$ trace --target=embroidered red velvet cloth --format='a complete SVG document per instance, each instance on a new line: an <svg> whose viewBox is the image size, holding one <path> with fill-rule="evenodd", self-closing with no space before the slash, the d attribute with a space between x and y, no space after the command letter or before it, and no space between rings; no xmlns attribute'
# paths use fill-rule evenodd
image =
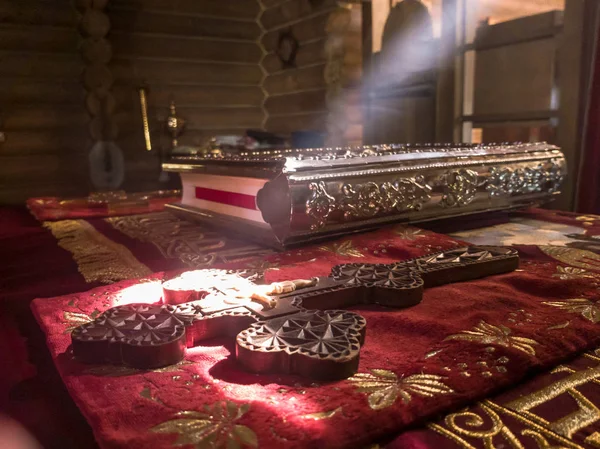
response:
<svg viewBox="0 0 600 449"><path fill-rule="evenodd" d="M130 194L121 194L120 197L94 199L94 197L78 198L38 197L28 199L26 203L32 214L40 221L98 217L117 216L155 212L164 210L165 205L181 201L180 193L176 191L157 191L153 192Z"/></svg>
<svg viewBox="0 0 600 449"><path fill-rule="evenodd" d="M600 344L599 311L596 306L600 256L577 248L520 245L521 267L517 272L466 283L443 286L426 291L422 304L406 310L391 310L375 307L355 308L367 319L367 339L361 354L359 373L346 381L318 384L296 377L248 374L236 367L231 340L219 339L189 351L185 363L169 369L145 372L79 364L69 354L69 328L87 320L112 305L132 301L158 301L160 274L149 276L144 282L124 281L83 293L33 301L32 308L47 338L48 346L67 389L89 422L99 446L109 448L142 447L148 448L169 447L174 444L194 444L204 447L288 447L358 447L389 438L411 425L486 397L498 389L515 384L528 375L554 366L567 358ZM413 228L395 227L267 257L263 263L267 280L272 281L327 274L333 265L350 262L392 262L460 245L451 238Z"/></svg>

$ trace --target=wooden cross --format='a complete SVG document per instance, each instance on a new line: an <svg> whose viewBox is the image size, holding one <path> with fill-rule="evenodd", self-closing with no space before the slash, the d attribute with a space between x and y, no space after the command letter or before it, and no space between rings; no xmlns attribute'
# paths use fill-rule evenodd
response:
<svg viewBox="0 0 600 449"><path fill-rule="evenodd" d="M144 369L161 367L177 363L184 358L186 347L197 346L201 341L220 336L236 338L236 359L243 368L251 372L294 374L320 380L331 380L349 377L357 371L361 346L365 340L366 321L361 315L344 309L361 304L373 304L393 308L402 308L416 305L421 301L424 289L454 282L466 281L516 270L519 258L516 251L508 248L470 246L391 264L347 264L335 266L328 277L263 285L255 284L247 273L218 270L200 270L186 273L163 284L163 305L135 304L118 306L108 310L91 322L82 325L72 331L72 347L75 358L84 362L121 364Z"/></svg>

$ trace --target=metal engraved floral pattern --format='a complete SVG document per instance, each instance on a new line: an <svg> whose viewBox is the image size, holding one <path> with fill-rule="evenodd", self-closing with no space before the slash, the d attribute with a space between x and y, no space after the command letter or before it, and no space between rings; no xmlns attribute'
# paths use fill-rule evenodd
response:
<svg viewBox="0 0 600 449"><path fill-rule="evenodd" d="M478 173L472 170L465 169L461 169L448 172L443 176L442 183L444 187L444 192L440 204L444 207L458 207L465 206L471 203L475 198L479 184L479 180Z"/></svg>
<svg viewBox="0 0 600 449"><path fill-rule="evenodd" d="M385 213L400 212L412 210L419 211L424 204L430 200L431 187L425 183L423 177L416 178L401 179L391 182L386 182L379 184L372 182L357 185L345 184L342 188L342 196L339 207L344 213L344 219L360 219L372 217Z"/></svg>
<svg viewBox="0 0 600 449"><path fill-rule="evenodd" d="M539 192L546 190L551 193L557 192L564 178L561 166L553 160L548 169L543 163L533 167L518 168L514 170L508 167L501 168L493 167L490 170L490 175L486 189L490 197L495 197L507 195L524 194Z"/></svg>
<svg viewBox="0 0 600 449"><path fill-rule="evenodd" d="M365 219L396 212L415 211L421 210L423 204L430 200L432 188L426 184L423 177L419 176L414 178L403 178L390 182L379 183L371 182L360 184L344 184L341 188L340 196L334 197L328 193L324 182L312 183L308 186L312 193L306 204L306 214L314 219L311 230L317 230L325 225L333 212L342 212L343 220L352 220Z"/></svg>
<svg viewBox="0 0 600 449"><path fill-rule="evenodd" d="M444 378L438 375L424 374L418 374L409 376L404 378L400 378L392 371L381 369L373 369L368 373L358 373L348 380L356 385L358 392L367 393L369 406L375 410L380 410L388 407L394 404L399 396L405 404L411 403L412 395L426 397L433 397L437 395L444 395L454 393L452 389L442 382Z"/></svg>
<svg viewBox="0 0 600 449"><path fill-rule="evenodd" d="M328 194L326 190L326 186L324 182L321 181L317 183L310 183L309 188L312 192L311 196L306 203L306 214L313 218L314 222L311 226L311 230L317 230L325 225L329 216L335 209L335 198Z"/></svg>
<svg viewBox="0 0 600 449"><path fill-rule="evenodd" d="M176 414L174 419L161 423L150 430L156 433L171 434L178 434L174 445L178 446L191 445L198 449L240 449L244 447L258 447L258 440L254 431L246 426L236 423L250 408L250 404L243 404L238 407L233 401L217 402L212 406L204 405L205 412L191 411L182 411Z"/></svg>

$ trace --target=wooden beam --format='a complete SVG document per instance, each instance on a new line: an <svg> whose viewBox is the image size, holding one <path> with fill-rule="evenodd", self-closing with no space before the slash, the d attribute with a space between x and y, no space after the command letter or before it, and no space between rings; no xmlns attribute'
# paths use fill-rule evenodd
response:
<svg viewBox="0 0 600 449"><path fill-rule="evenodd" d="M457 0L443 0L442 5L442 20L441 37L439 40L439 65L436 90L435 133L435 138L436 142L453 142L455 122L454 124L455 102L458 100L455 98L456 66L454 57L456 53L457 28L458 16L458 4Z"/></svg>
<svg viewBox="0 0 600 449"><path fill-rule="evenodd" d="M151 85L158 83L164 85L175 85L180 84L200 86L205 85L258 85L262 77L262 73L258 65L238 65L225 62L219 63L207 63L161 60L160 57L154 60L150 59L115 58L110 64L110 68L116 80L131 82L135 85L147 83Z"/></svg>
<svg viewBox="0 0 600 449"><path fill-rule="evenodd" d="M301 68L309 65L313 65L323 63L326 61L325 52L325 38L300 46L296 55L295 68ZM286 70L283 65L279 57L276 53L269 53L263 61L263 66L268 73L270 74Z"/></svg>
<svg viewBox="0 0 600 449"><path fill-rule="evenodd" d="M80 77L83 70L83 63L78 55L74 52L71 54L45 54L14 52L4 52L0 51L0 76L26 78L41 80L57 79L70 80L76 80Z"/></svg>
<svg viewBox="0 0 600 449"><path fill-rule="evenodd" d="M258 46L253 42L239 42L187 37L160 36L149 34L133 34L121 32L111 32L109 37L115 57L127 57L131 56L144 57L159 57L165 60L171 58L195 62L202 61L257 63L262 55Z"/></svg>
<svg viewBox="0 0 600 449"><path fill-rule="evenodd" d="M66 0L56 0L49 2L41 2L38 0L20 0L16 1L4 1L0 2L0 24L5 25L46 25L70 27L74 27L78 21L77 14L70 1Z"/></svg>
<svg viewBox="0 0 600 449"><path fill-rule="evenodd" d="M124 10L116 10L110 12L111 30L132 33L158 33L170 36L197 36L254 41L260 36L260 28L256 22L238 22L222 18L213 18L190 16L183 17L166 13Z"/></svg>
<svg viewBox="0 0 600 449"><path fill-rule="evenodd" d="M149 103L154 107L168 108L172 99L176 102L177 107L206 107L211 106L219 108L242 107L260 107L263 100L263 93L258 86L239 87L233 86L204 86L174 85L168 86L157 84L148 89L147 95ZM121 83L114 86L113 94L117 101L117 109L139 109L139 102L138 87Z"/></svg>
<svg viewBox="0 0 600 449"><path fill-rule="evenodd" d="M556 201L552 203L552 207L564 210L573 210L575 198L578 172L583 140L583 128L585 109L587 102L587 87L589 79L592 48L586 47L585 42L590 35L590 26L595 25L597 2L593 0L566 0L565 6L563 30L559 38L558 65L560 72L558 79L558 87L560 94L558 117L559 123L557 134L558 143L566 157L568 170L567 178L561 189L562 193Z"/></svg>
<svg viewBox="0 0 600 449"><path fill-rule="evenodd" d="M262 40L262 44L268 52L274 52L277 48L280 34L284 31L290 30L300 44L305 44L325 37L327 33L326 27L331 10L323 10L316 16L285 28L286 29L279 29L266 33Z"/></svg>
<svg viewBox="0 0 600 449"><path fill-rule="evenodd" d="M549 12L520 18L492 25L481 26L477 30L475 40L472 48L478 50L482 50L547 38L552 38L561 31L563 22L563 11L551 11Z"/></svg>
<svg viewBox="0 0 600 449"><path fill-rule="evenodd" d="M259 6L257 0L179 0L175 1L171 0L111 0L109 3L109 10L120 10L153 11L183 15L187 17L194 14L205 16L223 17L231 19L244 19L254 21L259 11Z"/></svg>
<svg viewBox="0 0 600 449"><path fill-rule="evenodd" d="M265 89L270 95L288 93L297 93L306 90L321 88L324 86L324 78L325 64L295 70L291 70L280 73L276 75L269 76L266 80L264 84Z"/></svg>
<svg viewBox="0 0 600 449"><path fill-rule="evenodd" d="M74 53L77 52L79 41L79 35L74 29L70 28L43 26L37 26L34 33L30 26L22 25L0 25L0 50L7 50L23 52Z"/></svg>
<svg viewBox="0 0 600 449"><path fill-rule="evenodd" d="M266 10L261 19L262 23L266 30L272 30L272 29L301 21L322 10L331 9L336 6L336 0L324 0L318 3L312 2L309 0L289 0Z"/></svg>
<svg viewBox="0 0 600 449"><path fill-rule="evenodd" d="M288 95L282 95L269 97L266 101L265 105L268 111L270 116L275 116L284 114L297 113L305 111L326 110L326 102L325 98L326 94L326 90L324 86L322 89L294 94Z"/></svg>

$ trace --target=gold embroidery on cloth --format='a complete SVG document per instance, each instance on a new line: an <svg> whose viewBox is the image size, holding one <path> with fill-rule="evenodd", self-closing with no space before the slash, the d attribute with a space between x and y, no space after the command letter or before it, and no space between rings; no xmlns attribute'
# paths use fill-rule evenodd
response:
<svg viewBox="0 0 600 449"><path fill-rule="evenodd" d="M326 245L319 247L320 250L328 252L345 257L354 257L359 258L364 257L363 253L359 250L354 247L351 240L347 240L340 243L334 243Z"/></svg>
<svg viewBox="0 0 600 449"><path fill-rule="evenodd" d="M437 375L418 374L399 379L396 374L390 371L382 369L373 369L368 373L358 373L347 380L355 384L359 392L368 394L368 402L370 407L375 410L379 410L393 405L400 395L404 404L408 404L412 399L411 393L419 396L432 397L437 395L450 394L455 392L441 381L445 378Z"/></svg>
<svg viewBox="0 0 600 449"><path fill-rule="evenodd" d="M574 267L592 270L596 271L600 271L600 255L589 251L575 248L554 246L539 246L540 250L549 256L563 263Z"/></svg>
<svg viewBox="0 0 600 449"><path fill-rule="evenodd" d="M600 322L600 308L597 303L586 298L574 298L572 299L568 299L561 301L555 301L543 302L543 304L559 308L570 313L579 314L586 319L594 323Z"/></svg>
<svg viewBox="0 0 600 449"><path fill-rule="evenodd" d="M218 449L222 448L233 449L245 447L258 447L258 441L255 432L248 427L236 423L250 408L250 404L242 404L239 408L236 403L229 401L223 401L210 406L204 405L204 412L192 411L182 411L176 414L176 419L161 423L150 430L157 433L177 434L177 439L173 444L177 446L184 445L194 445L198 449Z"/></svg>
<svg viewBox="0 0 600 449"><path fill-rule="evenodd" d="M426 237L424 230L418 228L407 226L401 225L395 228L394 233L399 236L400 239L407 240L415 240L421 237Z"/></svg>
<svg viewBox="0 0 600 449"><path fill-rule="evenodd" d="M186 265L195 268L203 268L208 267L219 261L225 263L255 258L272 252L256 245L242 245L227 249L228 240L218 233L192 222L181 220L167 212L158 213L106 218L105 221L124 234L133 239L153 244L165 258L178 259Z"/></svg>
<svg viewBox="0 0 600 449"><path fill-rule="evenodd" d="M556 266L557 273L553 274L553 277L556 277L562 280L581 279L595 279L599 276L595 273L591 273L584 269L571 267Z"/></svg>
<svg viewBox="0 0 600 449"><path fill-rule="evenodd" d="M63 314L63 325L67 326L64 332L65 334L70 333L76 328L83 324L93 321L101 312L96 309L89 315L83 313L73 312L69 312L65 311Z"/></svg>
<svg viewBox="0 0 600 449"><path fill-rule="evenodd" d="M446 417L443 424L429 424L430 428L453 441L462 448L476 448L464 438L480 439L484 448L500 447L502 441L512 448L521 449L532 438L540 449L563 448L581 448L572 439L573 435L600 421L600 409L589 400L576 388L591 383L600 383L600 366L584 369L579 371L567 366L558 366L551 374L570 373L566 376L547 386L503 405L486 400L478 404L483 413L474 407L460 412L451 414ZM577 410L551 422L535 413L533 409L565 395L569 396L577 406ZM517 420L524 428L518 436L501 421L504 416ZM594 432L585 438L585 443L592 445L600 444L600 432ZM585 356L600 363L600 357L591 353Z"/></svg>
<svg viewBox="0 0 600 449"><path fill-rule="evenodd" d="M339 413L343 411L341 406L337 408L329 411L313 413L300 416L300 418L306 419L317 420L322 420L329 419L333 417Z"/></svg>
<svg viewBox="0 0 600 449"><path fill-rule="evenodd" d="M534 346L539 343L529 338L513 336L511 329L502 325L497 326L489 324L484 321L482 321L472 329L474 330L467 330L460 333L448 336L445 340L451 340L466 341L488 345L493 344L516 349L524 352L535 357L535 350Z"/></svg>
<svg viewBox="0 0 600 449"><path fill-rule="evenodd" d="M58 245L72 254L80 272L88 283L94 282L111 283L123 280L142 277L151 274L151 270L136 259L132 253L124 246L112 241L98 231L90 224L84 220L65 220L56 222L45 222L44 227L50 230L58 241Z"/></svg>

